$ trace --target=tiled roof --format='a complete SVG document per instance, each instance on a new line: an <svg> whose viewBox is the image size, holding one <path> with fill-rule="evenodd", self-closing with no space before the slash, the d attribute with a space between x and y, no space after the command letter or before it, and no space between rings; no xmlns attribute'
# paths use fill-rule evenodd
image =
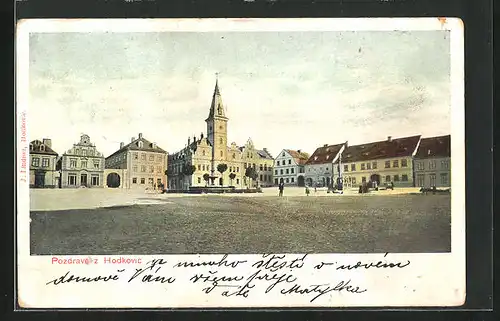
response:
<svg viewBox="0 0 500 321"><path fill-rule="evenodd" d="M268 151L264 149L265 150L257 150L257 154L258 153L260 157L267 159L272 159L270 160L274 159Z"/></svg>
<svg viewBox="0 0 500 321"><path fill-rule="evenodd" d="M124 151L127 150L147 151L152 152L166 153L166 151L161 148L157 146L153 148L153 143L149 141L144 138L139 138L121 148L109 156L107 158L111 157ZM138 145L138 141L139 142L142 141L143 145L141 149Z"/></svg>
<svg viewBox="0 0 500 321"><path fill-rule="evenodd" d="M417 152L414 158L442 157L450 157L450 147L451 135L446 135L444 136L432 137L426 138L422 138Z"/></svg>
<svg viewBox="0 0 500 321"><path fill-rule="evenodd" d="M303 165L306 163L310 156L309 154L301 151L286 149L285 151L291 155L295 160L298 165Z"/></svg>
<svg viewBox="0 0 500 321"><path fill-rule="evenodd" d="M41 141L39 140L35 140L30 143L31 147L32 145L32 150L30 146L30 154L39 154L54 155L58 155L57 153L48 146ZM41 146L43 146L43 150L42 151Z"/></svg>
<svg viewBox="0 0 500 321"><path fill-rule="evenodd" d="M416 148L420 139L420 135L414 136L375 142L352 146L348 146L343 152L341 157L343 162L347 163L368 160L391 158L410 156L412 155Z"/></svg>
<svg viewBox="0 0 500 321"><path fill-rule="evenodd" d="M307 165L322 164L331 163L332 161L337 155L341 149L344 144L343 142L342 144L330 145L323 146L316 149L315 151L309 158L305 164Z"/></svg>

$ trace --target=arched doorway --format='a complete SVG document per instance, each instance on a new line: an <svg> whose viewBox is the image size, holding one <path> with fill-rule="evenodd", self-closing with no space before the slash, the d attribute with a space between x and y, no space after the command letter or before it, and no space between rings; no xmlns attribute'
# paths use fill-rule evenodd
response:
<svg viewBox="0 0 500 321"><path fill-rule="evenodd" d="M298 176L298 186L300 187L304 187L305 185L305 180L304 176Z"/></svg>
<svg viewBox="0 0 500 321"><path fill-rule="evenodd" d="M313 182L312 177L311 179L310 177L306 179L307 184L308 186L312 186L313 184Z"/></svg>
<svg viewBox="0 0 500 321"><path fill-rule="evenodd" d="M376 185L380 185L380 175L376 174L372 174L370 177L370 180L372 183L375 182L378 184Z"/></svg>
<svg viewBox="0 0 500 321"><path fill-rule="evenodd" d="M116 173L109 173L107 177L107 186L110 188L118 188L120 185L120 176Z"/></svg>

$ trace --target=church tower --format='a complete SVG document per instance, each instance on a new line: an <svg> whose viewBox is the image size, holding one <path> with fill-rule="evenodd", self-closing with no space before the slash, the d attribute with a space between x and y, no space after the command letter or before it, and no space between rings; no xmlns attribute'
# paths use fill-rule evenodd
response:
<svg viewBox="0 0 500 321"><path fill-rule="evenodd" d="M227 159L227 125L228 119L225 114L225 109L222 100L218 85L218 78L217 76L208 118L205 120L207 124L207 138L212 146L212 162L223 161Z"/></svg>

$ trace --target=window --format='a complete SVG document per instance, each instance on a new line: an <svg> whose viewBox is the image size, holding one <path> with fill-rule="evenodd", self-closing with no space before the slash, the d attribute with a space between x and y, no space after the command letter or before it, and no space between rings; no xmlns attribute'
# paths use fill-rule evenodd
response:
<svg viewBox="0 0 500 321"><path fill-rule="evenodd" d="M407 164L407 160L406 159L402 159L401 162L401 167L407 167L408 165Z"/></svg>
<svg viewBox="0 0 500 321"><path fill-rule="evenodd" d="M145 153L141 153L141 160L146 160L146 154Z"/></svg>
<svg viewBox="0 0 500 321"><path fill-rule="evenodd" d="M260 174L259 179L261 182L263 180L263 176L264 175Z"/></svg>
<svg viewBox="0 0 500 321"><path fill-rule="evenodd" d="M356 164L351 164L351 171L356 171Z"/></svg>
<svg viewBox="0 0 500 321"><path fill-rule="evenodd" d="M146 172L146 166L142 165L141 166L141 172Z"/></svg>
<svg viewBox="0 0 500 321"><path fill-rule="evenodd" d="M448 174L446 173L442 173L440 174L441 184L443 185L447 185L448 183Z"/></svg>
<svg viewBox="0 0 500 321"><path fill-rule="evenodd" d="M289 169L287 167L286 172L286 174L289 174Z"/></svg>
<svg viewBox="0 0 500 321"><path fill-rule="evenodd" d="M152 178L148 178L148 185L152 186L154 182L154 179Z"/></svg>
<svg viewBox="0 0 500 321"><path fill-rule="evenodd" d="M283 151L282 156L285 157L285 152L284 153Z"/></svg>
<svg viewBox="0 0 500 321"><path fill-rule="evenodd" d="M348 172L349 170L348 165L344 165L344 172Z"/></svg>
<svg viewBox="0 0 500 321"><path fill-rule="evenodd" d="M138 167L136 166L138 165L134 165L133 168L133 172L137 172Z"/></svg>
<svg viewBox="0 0 500 321"><path fill-rule="evenodd" d="M236 167L236 171L239 172L239 167Z"/></svg>
<svg viewBox="0 0 500 321"><path fill-rule="evenodd" d="M424 162L418 161L420 162L416 162L417 171L418 170L424 170Z"/></svg>
<svg viewBox="0 0 500 321"><path fill-rule="evenodd" d="M280 172L281 175L283 175L283 169L281 169Z"/></svg>
<svg viewBox="0 0 500 321"><path fill-rule="evenodd" d="M235 153L233 153L232 156L233 159L235 159Z"/></svg>
<svg viewBox="0 0 500 321"><path fill-rule="evenodd" d="M157 161L162 161L162 155L158 155L157 157Z"/></svg>
<svg viewBox="0 0 500 321"><path fill-rule="evenodd" d="M40 159L38 157L34 157L32 160L32 166L37 167L39 166Z"/></svg>
<svg viewBox="0 0 500 321"><path fill-rule="evenodd" d="M76 168L77 166L77 159L73 158L74 159L70 159L70 167L72 168Z"/></svg>
<svg viewBox="0 0 500 321"><path fill-rule="evenodd" d="M402 176L402 181L403 181L407 182L408 180L408 175L404 174Z"/></svg>
<svg viewBox="0 0 500 321"><path fill-rule="evenodd" d="M278 175L278 170L275 170L275 175Z"/></svg>
<svg viewBox="0 0 500 321"><path fill-rule="evenodd" d="M399 181L399 175L394 175L394 181L397 182Z"/></svg>
<svg viewBox="0 0 500 321"><path fill-rule="evenodd" d="M441 168L444 169L448 169L449 167L449 162L446 160L442 160L441 163Z"/></svg>
<svg viewBox="0 0 500 321"><path fill-rule="evenodd" d="M256 164L254 163L252 164L254 169L256 168Z"/></svg>
<svg viewBox="0 0 500 321"><path fill-rule="evenodd" d="M288 163L290 166L291 164L291 160L289 158Z"/></svg>
<svg viewBox="0 0 500 321"><path fill-rule="evenodd" d="M149 157L149 161L154 161L154 155L150 155Z"/></svg>
<svg viewBox="0 0 500 321"><path fill-rule="evenodd" d="M351 179L353 185L357 184L356 183L356 177L352 177L352 181Z"/></svg>
<svg viewBox="0 0 500 321"><path fill-rule="evenodd" d="M264 171L267 171L267 164L264 164Z"/></svg>
<svg viewBox="0 0 500 321"><path fill-rule="evenodd" d="M30 144L30 150L33 151L33 146L34 145Z"/></svg>
<svg viewBox="0 0 500 321"><path fill-rule="evenodd" d="M222 143L223 145L223 138L221 137L219 141L221 145Z"/></svg>
<svg viewBox="0 0 500 321"><path fill-rule="evenodd" d="M136 152L134 152L133 155L134 160L138 160L138 153Z"/></svg>
<svg viewBox="0 0 500 321"><path fill-rule="evenodd" d="M236 181L237 184L239 184L239 178L237 178Z"/></svg>
<svg viewBox="0 0 500 321"><path fill-rule="evenodd" d="M82 150L82 155L85 156L87 155L87 151L85 150L86 149Z"/></svg>
<svg viewBox="0 0 500 321"><path fill-rule="evenodd" d="M263 166L264 165L260 164L259 169L261 172L263 170Z"/></svg>
<svg viewBox="0 0 500 321"><path fill-rule="evenodd" d="M88 164L87 165L87 160L82 160L81 163L81 168L87 168Z"/></svg>
<svg viewBox="0 0 500 321"><path fill-rule="evenodd" d="M49 158L43 158L42 161L42 167L49 167Z"/></svg>
<svg viewBox="0 0 500 321"><path fill-rule="evenodd" d="M286 178L286 183L289 183L289 178Z"/></svg>
<svg viewBox="0 0 500 321"><path fill-rule="evenodd" d="M372 164L372 168L375 169L377 169L377 162L373 162Z"/></svg>
<svg viewBox="0 0 500 321"><path fill-rule="evenodd" d="M366 168L365 167L365 163L362 163L361 166L361 170L365 170Z"/></svg>
<svg viewBox="0 0 500 321"><path fill-rule="evenodd" d="M94 163L94 167L95 169L99 169L100 167L100 162L97 160L95 160Z"/></svg>
<svg viewBox="0 0 500 321"><path fill-rule="evenodd" d="M202 165L202 170L205 171L206 169L205 164Z"/></svg>
<svg viewBox="0 0 500 321"><path fill-rule="evenodd" d="M68 177L68 184L72 186L76 185L76 176L77 178L76 174L69 174Z"/></svg>
<svg viewBox="0 0 500 321"><path fill-rule="evenodd" d="M399 161L398 160L394 160L393 163L393 167L397 168L398 166L399 168Z"/></svg>
<svg viewBox="0 0 500 321"><path fill-rule="evenodd" d="M429 162L429 169L435 169L436 167L436 161L434 160L430 161ZM431 186L433 186L432 184Z"/></svg>
<svg viewBox="0 0 500 321"><path fill-rule="evenodd" d="M76 155L80 155L80 149L76 149Z"/></svg>
<svg viewBox="0 0 500 321"><path fill-rule="evenodd" d="M390 161L385 161L385 168L390 168Z"/></svg>
<svg viewBox="0 0 500 321"><path fill-rule="evenodd" d="M366 166L369 171L371 168L371 163L367 163Z"/></svg>
<svg viewBox="0 0 500 321"><path fill-rule="evenodd" d="M137 179L135 176L132 180L133 185L134 184L137 184Z"/></svg>
<svg viewBox="0 0 500 321"><path fill-rule="evenodd" d="M294 168L289 169L291 170L291 174L294 174Z"/></svg>
<svg viewBox="0 0 500 321"><path fill-rule="evenodd" d="M278 180L279 179L275 178L275 184L278 184Z"/></svg>
<svg viewBox="0 0 500 321"><path fill-rule="evenodd" d="M90 179L90 184L91 182L92 186L96 186L99 185L99 175L92 175Z"/></svg>
<svg viewBox="0 0 500 321"><path fill-rule="evenodd" d="M141 184L145 184L145 178L141 178Z"/></svg>
<svg viewBox="0 0 500 321"><path fill-rule="evenodd" d="M205 150L203 150L202 153L203 156L205 156Z"/></svg>
<svg viewBox="0 0 500 321"><path fill-rule="evenodd" d="M423 174L418 174L417 177L417 187L423 187L424 185L424 180L425 178Z"/></svg>
<svg viewBox="0 0 500 321"><path fill-rule="evenodd" d="M201 182L201 178L199 177L197 179L199 185Z"/></svg>
<svg viewBox="0 0 500 321"><path fill-rule="evenodd" d="M429 175L430 181L430 186L432 187L436 186L436 176L435 174L431 174Z"/></svg>
<svg viewBox="0 0 500 321"><path fill-rule="evenodd" d="M150 173L154 173L154 166L150 166Z"/></svg>
<svg viewBox="0 0 500 321"><path fill-rule="evenodd" d="M161 166L157 166L157 173L161 173L162 171L162 167Z"/></svg>
<svg viewBox="0 0 500 321"><path fill-rule="evenodd" d="M291 181L291 183L294 183L294 178L292 176Z"/></svg>
<svg viewBox="0 0 500 321"><path fill-rule="evenodd" d="M387 175L385 179L387 181L385 182L390 182L391 180L391 176L389 175Z"/></svg>
<svg viewBox="0 0 500 321"><path fill-rule="evenodd" d="M223 157L223 151L220 151L220 157Z"/></svg>

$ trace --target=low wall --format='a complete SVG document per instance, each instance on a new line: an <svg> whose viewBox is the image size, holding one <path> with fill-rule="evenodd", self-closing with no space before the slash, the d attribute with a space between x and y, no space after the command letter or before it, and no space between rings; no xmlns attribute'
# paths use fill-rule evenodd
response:
<svg viewBox="0 0 500 321"><path fill-rule="evenodd" d="M239 189L231 187L202 187L194 186L189 188L189 190L166 190L165 193L174 193L197 194L207 194L212 193L216 194L231 193L262 193L262 188L244 189Z"/></svg>

